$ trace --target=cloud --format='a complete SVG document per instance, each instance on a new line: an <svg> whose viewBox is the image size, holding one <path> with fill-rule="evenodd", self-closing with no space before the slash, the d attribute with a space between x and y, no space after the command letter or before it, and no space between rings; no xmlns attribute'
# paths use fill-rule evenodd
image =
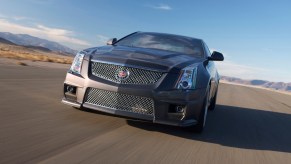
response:
<svg viewBox="0 0 291 164"><path fill-rule="evenodd" d="M219 73L220 74L225 76L236 77L244 79L256 79L272 81L277 81L290 82L290 79L291 75L290 71L283 71L279 69L271 68L263 68L256 66L252 66L232 61L227 59L231 57L231 55L229 56L228 54L216 49L210 49L211 53L214 51L222 52L225 58L226 59L222 62L215 62L216 65Z"/></svg>
<svg viewBox="0 0 291 164"><path fill-rule="evenodd" d="M62 43L66 43L71 45L86 46L90 46L91 44L86 41L78 39L74 37L74 32L69 30L57 28L53 28L38 24L38 25L31 26L27 26L19 24L9 21L6 19L0 18L0 31L21 34L27 34L38 37Z"/></svg>
<svg viewBox="0 0 291 164"><path fill-rule="evenodd" d="M34 20L32 18L20 16L15 16L11 18L15 20L17 21L24 20Z"/></svg>
<svg viewBox="0 0 291 164"><path fill-rule="evenodd" d="M3 14L0 13L0 18L7 18L7 16Z"/></svg>
<svg viewBox="0 0 291 164"><path fill-rule="evenodd" d="M232 61L226 60L222 62L215 62L216 65L219 73L222 75L227 76L236 77L244 79L258 79L272 81L279 81L290 82L290 72L283 71L274 69L269 69L246 65L237 63Z"/></svg>
<svg viewBox="0 0 291 164"><path fill-rule="evenodd" d="M33 20L33 18L22 16L11 16L5 15L1 13L0 14L0 18L5 19L9 19L17 21L26 20Z"/></svg>
<svg viewBox="0 0 291 164"><path fill-rule="evenodd" d="M264 72L268 72L269 70L261 68L250 66L240 64L230 61L226 60L222 62L216 62L217 67L220 74L222 75L236 77L244 78L249 79L258 79L260 75L260 73Z"/></svg>
<svg viewBox="0 0 291 164"><path fill-rule="evenodd" d="M97 36L97 40L98 44L103 44L101 45L105 44L106 44L106 43L109 39L109 37L102 35L98 34Z"/></svg>
<svg viewBox="0 0 291 164"><path fill-rule="evenodd" d="M163 10L172 10L173 8L166 4L158 4L160 5L156 5L152 6L154 5L148 6L154 9Z"/></svg>

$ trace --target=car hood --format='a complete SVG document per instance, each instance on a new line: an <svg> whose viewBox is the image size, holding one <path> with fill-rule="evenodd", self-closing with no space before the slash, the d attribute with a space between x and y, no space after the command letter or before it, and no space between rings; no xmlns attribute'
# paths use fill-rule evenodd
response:
<svg viewBox="0 0 291 164"><path fill-rule="evenodd" d="M104 47L93 48L85 50L90 54L91 61L97 61L107 63L112 63L120 65L125 65L147 69L160 71L161 72L172 72L179 73L181 69L189 65L194 63L198 63L203 61L206 59L191 57L191 56L174 52L151 49L120 46L102 46Z"/></svg>

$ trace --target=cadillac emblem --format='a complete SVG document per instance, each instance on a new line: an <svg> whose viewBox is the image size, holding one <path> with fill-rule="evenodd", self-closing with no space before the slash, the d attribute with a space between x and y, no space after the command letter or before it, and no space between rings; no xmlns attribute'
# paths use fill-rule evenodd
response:
<svg viewBox="0 0 291 164"><path fill-rule="evenodd" d="M122 80L126 80L129 76L129 71L127 70L117 70L115 74L116 79L120 81Z"/></svg>

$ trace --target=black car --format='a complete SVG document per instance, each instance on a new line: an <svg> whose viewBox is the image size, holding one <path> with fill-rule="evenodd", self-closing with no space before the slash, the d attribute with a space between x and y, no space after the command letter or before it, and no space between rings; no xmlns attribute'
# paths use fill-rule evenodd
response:
<svg viewBox="0 0 291 164"><path fill-rule="evenodd" d="M221 61L225 59L222 54L218 52L211 53L203 40L189 37L169 34L148 32L135 32L119 40L115 38L108 41L106 46L87 49L82 51L77 54L70 69L67 74L64 84L64 94L63 103L79 108L83 107L113 114L151 121L157 123L185 127L194 131L201 132L205 125L208 110L214 110L216 102L217 93L219 82L219 75L213 61Z"/></svg>

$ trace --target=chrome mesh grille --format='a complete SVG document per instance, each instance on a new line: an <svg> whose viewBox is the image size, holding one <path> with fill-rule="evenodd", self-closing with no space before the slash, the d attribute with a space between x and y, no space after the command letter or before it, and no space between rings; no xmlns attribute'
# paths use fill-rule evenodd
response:
<svg viewBox="0 0 291 164"><path fill-rule="evenodd" d="M154 101L150 98L142 97L131 95L123 94L109 91L101 90L93 88L89 88L87 94L86 100L85 102L98 106L124 111L142 114L149 115L153 115L154 109Z"/></svg>
<svg viewBox="0 0 291 164"><path fill-rule="evenodd" d="M123 66L96 62L91 62L92 73L93 75L98 77L104 79L117 83L124 84L133 84L148 85L156 83L161 77L162 77L163 73L159 72L141 69ZM128 71L129 75L127 79L122 80L116 77L116 75L118 71Z"/></svg>

